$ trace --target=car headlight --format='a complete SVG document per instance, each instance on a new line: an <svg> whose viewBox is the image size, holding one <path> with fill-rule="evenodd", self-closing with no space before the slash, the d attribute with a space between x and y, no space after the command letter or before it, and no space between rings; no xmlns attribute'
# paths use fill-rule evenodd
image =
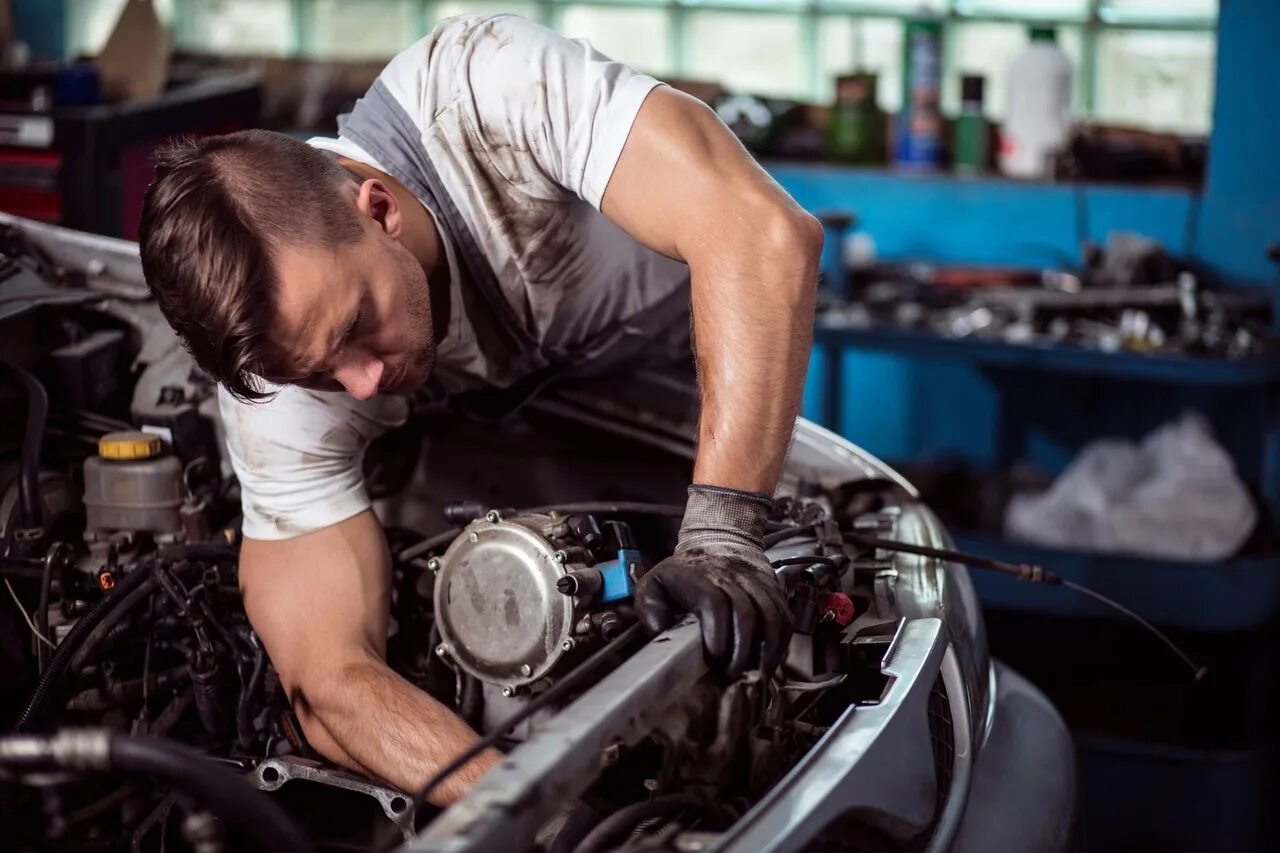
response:
<svg viewBox="0 0 1280 853"><path fill-rule="evenodd" d="M944 621L962 679L972 742L981 744L989 721L993 678L985 629L978 600L967 569L958 564L907 554L893 554L891 563L893 571L891 594L898 614L905 617L935 617ZM875 478L891 481L913 496L919 496L914 487L888 465L843 438L811 422L799 420L784 473L780 490L795 494L802 483L817 483L831 489L851 480ZM893 530L882 532L887 538L935 548L953 549L952 539L934 513L922 504L909 502L897 511Z"/></svg>

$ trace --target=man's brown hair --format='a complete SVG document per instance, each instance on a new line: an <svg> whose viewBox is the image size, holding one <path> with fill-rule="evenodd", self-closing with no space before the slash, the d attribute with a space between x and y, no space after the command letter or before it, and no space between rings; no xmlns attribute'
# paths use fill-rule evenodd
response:
<svg viewBox="0 0 1280 853"><path fill-rule="evenodd" d="M200 366L238 398L254 400L266 397L254 378L271 369L280 355L268 336L278 284L273 256L285 245L332 246L360 240L363 232L354 207L339 195L339 186L352 176L324 153L299 140L274 132L251 130L197 140L182 139L157 151L155 177L145 196L140 227L140 252L146 281L161 310Z"/></svg>

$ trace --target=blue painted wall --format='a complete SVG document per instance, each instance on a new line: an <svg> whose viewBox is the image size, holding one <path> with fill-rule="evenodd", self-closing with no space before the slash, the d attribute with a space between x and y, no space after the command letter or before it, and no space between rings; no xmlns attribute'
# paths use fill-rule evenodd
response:
<svg viewBox="0 0 1280 853"><path fill-rule="evenodd" d="M856 170L830 166L771 164L769 170L803 207L812 210L846 208L858 214L861 229L873 237L880 256L892 259L908 258L1002 264L1077 264L1080 239L1103 241L1114 230L1135 230L1161 240L1177 255L1187 252L1194 194L1186 190L1094 185L1085 187L991 179L958 179L947 175L923 176L876 170Z"/></svg>
<svg viewBox="0 0 1280 853"><path fill-rule="evenodd" d="M1280 94L1276 86L1276 50L1280 40L1280 3L1270 0L1221 0L1214 126L1205 196L1195 249L1197 255L1222 272L1243 280L1280 285L1276 265L1266 258L1265 247L1280 240Z"/></svg>

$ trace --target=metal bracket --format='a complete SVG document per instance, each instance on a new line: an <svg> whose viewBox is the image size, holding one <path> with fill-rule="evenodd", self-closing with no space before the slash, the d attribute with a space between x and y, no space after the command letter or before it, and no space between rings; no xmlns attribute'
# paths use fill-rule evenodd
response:
<svg viewBox="0 0 1280 853"><path fill-rule="evenodd" d="M412 796L392 787L380 784L348 771L310 759L291 755L271 758L261 762L247 778L254 787L263 791L276 791L289 781L299 780L326 785L370 796L378 802L387 818L394 823L409 815L403 824L410 828L403 833L406 840L411 836L416 805Z"/></svg>

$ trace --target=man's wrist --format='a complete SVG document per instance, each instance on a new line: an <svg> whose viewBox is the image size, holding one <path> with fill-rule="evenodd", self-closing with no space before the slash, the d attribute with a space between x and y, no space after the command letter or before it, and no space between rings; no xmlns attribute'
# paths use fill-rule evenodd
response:
<svg viewBox="0 0 1280 853"><path fill-rule="evenodd" d="M774 501L768 495L712 485L695 483L688 488L688 498L676 549L677 553L691 549L715 546L734 546L763 549L763 535Z"/></svg>

